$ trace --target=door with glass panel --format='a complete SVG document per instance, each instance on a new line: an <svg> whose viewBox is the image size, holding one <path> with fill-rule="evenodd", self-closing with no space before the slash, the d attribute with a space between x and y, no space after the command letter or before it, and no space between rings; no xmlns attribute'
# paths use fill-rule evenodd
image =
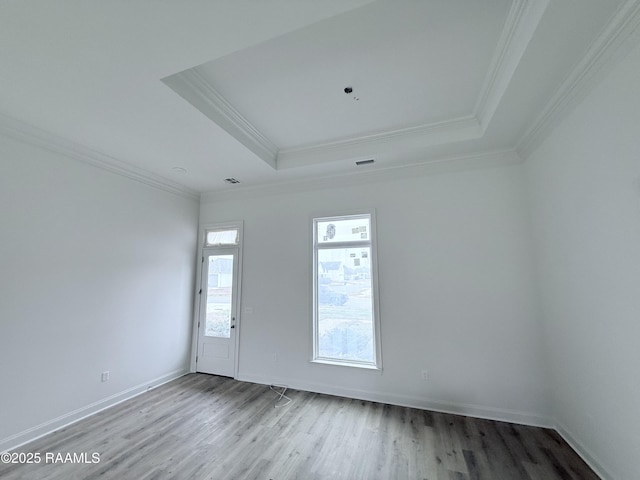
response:
<svg viewBox="0 0 640 480"><path fill-rule="evenodd" d="M204 248L202 270L200 315L198 325L198 351L196 359L196 371L232 377L235 375L236 343L237 327L236 329L238 285L238 247L233 247Z"/></svg>

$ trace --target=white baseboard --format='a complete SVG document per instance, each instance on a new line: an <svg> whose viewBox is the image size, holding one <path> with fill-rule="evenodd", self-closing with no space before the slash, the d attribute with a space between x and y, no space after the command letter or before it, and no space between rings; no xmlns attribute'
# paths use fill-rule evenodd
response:
<svg viewBox="0 0 640 480"><path fill-rule="evenodd" d="M580 442L560 423L556 422L555 429L560 435L571 447L594 471L602 480L611 480L623 477L619 475L614 475L613 470L607 467Z"/></svg>
<svg viewBox="0 0 640 480"><path fill-rule="evenodd" d="M4 452L12 450L46 435L113 406L182 376L188 373L188 369L182 369L171 372L159 377L145 382L126 390L110 396L106 398L63 415L8 437L0 440L0 452Z"/></svg>
<svg viewBox="0 0 640 480"><path fill-rule="evenodd" d="M612 480L617 477L580 442L562 425L543 416L524 412L486 407L469 404L451 403L384 392L375 392L281 378L271 378L255 375L239 375L237 380L267 385L274 384L281 384L293 389L351 398L408 407L520 424L555 429L579 456L604 480ZM143 383L94 403L0 440L0 452L10 451L46 435L127 400L189 373L189 369L180 369Z"/></svg>
<svg viewBox="0 0 640 480"><path fill-rule="evenodd" d="M473 417L538 427L555 429L559 434L580 457L591 467L598 476L604 480L611 480L623 477L612 474L613 470L607 467L567 430L563 425L552 419L541 415L469 404L451 403L384 392L374 392L348 388L338 387L331 385L314 383L291 379L277 378L269 378L251 374L239 376L237 380L268 385L272 384L287 385L288 388L376 402Z"/></svg>
<svg viewBox="0 0 640 480"><path fill-rule="evenodd" d="M375 392L334 386L326 384L312 383L293 379L271 378L255 375L238 375L237 380L268 385L273 384L282 384L294 389L376 402L453 414L461 415L539 427L554 428L554 425L549 418L537 414L468 404L452 403L425 398L408 396L385 392Z"/></svg>

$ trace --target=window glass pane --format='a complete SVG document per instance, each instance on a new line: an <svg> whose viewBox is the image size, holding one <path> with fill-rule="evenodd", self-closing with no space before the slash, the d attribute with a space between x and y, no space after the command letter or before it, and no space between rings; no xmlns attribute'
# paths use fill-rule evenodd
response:
<svg viewBox="0 0 640 480"><path fill-rule="evenodd" d="M232 302L233 268L233 255L212 255L208 257L208 275L206 305L206 317L205 336L228 338L230 337Z"/></svg>
<svg viewBox="0 0 640 480"><path fill-rule="evenodd" d="M374 335L371 267L371 247L361 248L331 248L318 250L317 279L317 358L374 363Z"/></svg>
<svg viewBox="0 0 640 480"><path fill-rule="evenodd" d="M228 230L215 230L206 232L206 246L219 245L238 245L238 229L230 229Z"/></svg>
<svg viewBox="0 0 640 480"><path fill-rule="evenodd" d="M317 222L317 240L319 244L335 242L362 241L370 241L370 216L366 216L348 217Z"/></svg>

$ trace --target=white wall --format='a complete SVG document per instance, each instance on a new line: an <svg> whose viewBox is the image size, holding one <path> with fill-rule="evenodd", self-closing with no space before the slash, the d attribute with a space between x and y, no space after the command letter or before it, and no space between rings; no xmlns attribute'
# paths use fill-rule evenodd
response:
<svg viewBox="0 0 640 480"><path fill-rule="evenodd" d="M199 206L196 202L11 139L0 137L0 451L27 440L183 372L188 368L197 227ZM101 384L101 372L110 370L111 380Z"/></svg>
<svg viewBox="0 0 640 480"><path fill-rule="evenodd" d="M533 289L533 279L522 165L392 180L391 182L240 199L211 199L201 204L201 223L244 220L244 236L242 304L253 308L253 313L241 315L239 378L263 383L278 382L299 388L531 423L546 423L545 384L541 342ZM310 364L311 216L339 214L350 208L377 208L379 272L383 368L382 374L350 368ZM429 370L429 382L423 382L419 377L422 369ZM271 360L275 352L279 361Z"/></svg>
<svg viewBox="0 0 640 480"><path fill-rule="evenodd" d="M572 112L527 162L544 322L550 369L553 414L562 433L607 477L619 479L640 478L638 459L640 445L640 182L640 48L622 62L595 91Z"/></svg>

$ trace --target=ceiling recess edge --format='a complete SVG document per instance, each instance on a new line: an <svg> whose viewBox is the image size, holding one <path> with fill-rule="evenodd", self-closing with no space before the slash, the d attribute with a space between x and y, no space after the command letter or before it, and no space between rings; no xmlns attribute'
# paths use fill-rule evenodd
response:
<svg viewBox="0 0 640 480"><path fill-rule="evenodd" d="M0 113L0 134L26 144L41 148L64 156L141 183L174 194L199 202L201 197L199 193L182 185L148 171L130 165L122 161L59 136Z"/></svg>
<svg viewBox="0 0 640 480"><path fill-rule="evenodd" d="M640 0L627 0L618 8L600 34L591 45L584 56L564 81L517 143L515 149L525 161L559 123L597 84L632 48L640 43Z"/></svg>
<svg viewBox="0 0 640 480"><path fill-rule="evenodd" d="M491 63L473 111L468 115L427 124L417 125L327 142L286 149L281 149L264 135L211 85L199 71L199 66L165 77L162 81L197 109L274 169L291 168L350 158L367 157L402 146L411 145L420 148L481 138L499 104L550 0L513 0Z"/></svg>

